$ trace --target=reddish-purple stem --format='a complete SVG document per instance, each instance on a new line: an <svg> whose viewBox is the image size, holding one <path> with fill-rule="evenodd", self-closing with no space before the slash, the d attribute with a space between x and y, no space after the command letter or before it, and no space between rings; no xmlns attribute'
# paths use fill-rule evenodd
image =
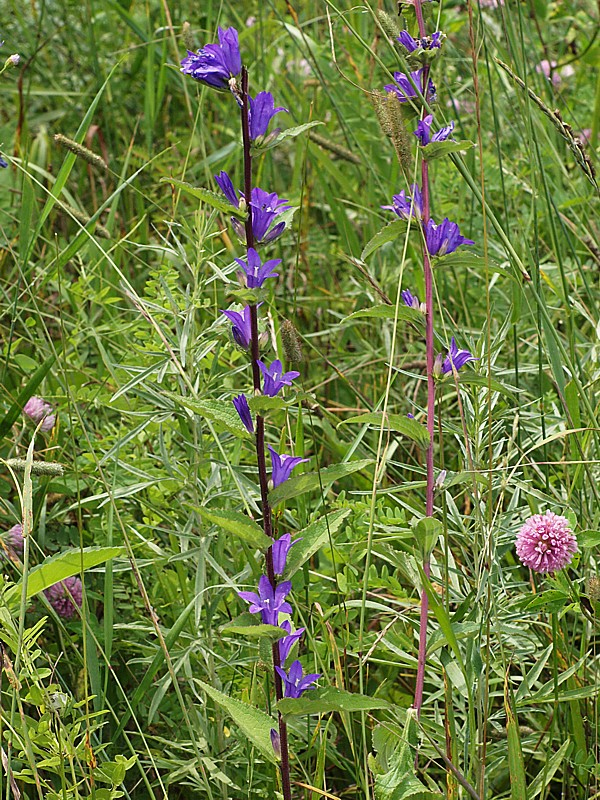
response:
<svg viewBox="0 0 600 800"><path fill-rule="evenodd" d="M252 158L249 121L248 73L246 67L242 67L241 80L241 97L242 101L241 116L244 162L244 196L247 208L247 215L245 223L246 243L247 250L255 245L252 223L252 208L250 204L252 185ZM268 479L265 452L264 418L257 413L255 439L261 498L263 530L268 537L273 538L272 514L268 498ZM281 759L280 768L284 800L292 800L291 790L287 725L278 711L278 722L281 751ZM253 384L255 392L261 393L260 369L258 365L259 353L258 320L257 304L250 306L251 324L251 353ZM283 698L283 690L282 681L276 669L281 666L278 641L272 644L272 654L275 691L277 702ZM269 547L265 555L266 559L267 575L274 589L277 583L273 565L272 548Z"/></svg>

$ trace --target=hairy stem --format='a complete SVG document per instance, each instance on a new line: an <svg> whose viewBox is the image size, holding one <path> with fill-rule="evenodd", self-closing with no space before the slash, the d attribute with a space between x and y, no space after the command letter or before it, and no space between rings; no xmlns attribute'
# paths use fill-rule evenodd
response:
<svg viewBox="0 0 600 800"><path fill-rule="evenodd" d="M241 114L244 166L244 196L247 207L247 215L245 223L246 248L253 248L255 244L252 223L252 208L250 204L252 185L252 160L249 121L248 71L243 66L241 77ZM263 417L257 413L255 439L261 499L263 529L266 535L273 539L273 526L271 509L268 498L268 480L265 453L265 426ZM281 761L280 768L284 800L291 800L292 796L291 791L287 726L281 714L278 711L278 721L281 752ZM259 358L258 313L257 304L250 306L251 324L251 354L254 393L261 393L260 369L257 362ZM278 641L272 644L272 654L275 691L277 702L283 698L282 681L276 668L281 666ZM274 589L277 583L273 566L272 547L266 553L267 576Z"/></svg>

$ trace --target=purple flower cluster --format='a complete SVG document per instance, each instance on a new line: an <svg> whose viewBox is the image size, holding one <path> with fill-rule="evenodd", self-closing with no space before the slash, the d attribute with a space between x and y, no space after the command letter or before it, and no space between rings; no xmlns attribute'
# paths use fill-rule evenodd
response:
<svg viewBox="0 0 600 800"><path fill-rule="evenodd" d="M82 602L83 589L81 580L78 577L74 576L68 578L53 585L44 592L47 599L50 604L59 616L68 620L74 616L77 610L81 608Z"/></svg>
<svg viewBox="0 0 600 800"><path fill-rule="evenodd" d="M434 32L430 37L416 38L418 39L413 38L409 32L405 30L400 33L397 39L405 48L410 53L412 53L419 49L426 50L432 50L441 48L444 36L442 32L438 31Z"/></svg>
<svg viewBox="0 0 600 800"><path fill-rule="evenodd" d="M51 431L56 423L56 416L53 412L53 407L41 398L33 395L27 402L23 408L24 414L34 421L37 425L41 420L41 432L47 432Z"/></svg>
<svg viewBox="0 0 600 800"><path fill-rule="evenodd" d="M3 535L3 540L8 550L10 555L18 558L22 558L24 551L24 546L23 527L21 523L16 523Z"/></svg>
<svg viewBox="0 0 600 800"><path fill-rule="evenodd" d="M279 697L281 688L285 697L298 698L321 677L316 674L304 674L300 661L294 659L288 667L288 662L304 632L304 628L293 629L289 619L280 620L281 615L291 615L293 609L287 599L291 589L291 580L281 580L285 572L289 551L299 541L287 533L274 540L267 554L267 573L261 576L256 591L239 591L240 598L248 603L250 614L260 614L263 623L281 628L286 634L279 639L274 666ZM249 139L255 148L267 148L276 138L280 130L268 130L274 115L288 110L276 104L270 92L260 92L254 97L244 94L236 79L242 73L242 86L246 84L242 66L237 33L233 28L219 30L219 44L208 44L196 53L189 52L180 64L182 72L207 85L220 90L230 89L241 107L244 126L246 110L248 114ZM239 213L231 218L231 224L241 242L247 244L246 224L250 221L254 246L248 246L244 257L234 259L240 268L239 276L241 284L250 290L261 291L269 279L277 278L281 259L262 260L257 248L270 244L285 232L286 222L281 216L291 208L286 199L257 187L250 189L250 196L236 188L228 173L222 170L214 179L227 200ZM254 362L254 393L273 398L293 383L300 373L294 370L286 371L280 359L276 358L269 364L257 356L261 342L255 340L259 303L250 299L251 304L239 310L227 309L221 311L231 324L232 338L241 349L249 352ZM271 477L266 486L268 475L261 473L261 487L271 490L287 481L296 467L309 459L280 453L268 445L271 461ZM262 449L264 443L264 419L259 416L255 424L246 394L240 393L233 398L233 405L245 429L256 436L256 446ZM274 751L283 758L280 735L273 730L271 735ZM249 165L248 145L245 141L245 167ZM262 388L258 377L262 375Z"/></svg>
<svg viewBox="0 0 600 800"><path fill-rule="evenodd" d="M425 72L422 68L407 74L397 71L393 73L394 83L385 85L384 88L387 92L395 94L400 102L406 102L417 99L419 95L424 96L428 104L435 102L437 94L435 86L431 78L427 78L427 90L425 93Z"/></svg>
<svg viewBox="0 0 600 800"><path fill-rule="evenodd" d="M569 521L564 517L548 511L544 514L536 514L529 518L521 528L516 539L516 549L518 557L524 565L539 573L554 573L562 569L570 563L574 554L578 551L577 541L572 532Z"/></svg>

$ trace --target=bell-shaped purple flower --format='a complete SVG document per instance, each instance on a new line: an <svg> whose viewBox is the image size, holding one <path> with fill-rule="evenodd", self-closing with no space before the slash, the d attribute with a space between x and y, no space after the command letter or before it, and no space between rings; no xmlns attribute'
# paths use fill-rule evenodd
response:
<svg viewBox="0 0 600 800"><path fill-rule="evenodd" d="M409 220L412 216L418 220L422 220L423 204L421 192L417 184L411 184L412 198L403 189L399 194L393 195L393 205L380 206L382 209L394 211L401 219Z"/></svg>
<svg viewBox="0 0 600 800"><path fill-rule="evenodd" d="M306 459L283 454L279 455L271 446L267 446L271 456L272 468L272 481L275 488L289 479L292 471L298 464L309 461Z"/></svg>
<svg viewBox="0 0 600 800"><path fill-rule="evenodd" d="M429 114L417 123L417 128L414 132L422 146L425 146L431 142L439 142L444 141L450 137L454 129L454 123L452 120L449 125L442 128L431 136L431 127L433 119L433 115Z"/></svg>
<svg viewBox="0 0 600 800"><path fill-rule="evenodd" d="M279 627L287 631L288 635L278 640L280 660L281 665L284 666L287 659L292 649L302 636L306 628L299 628L293 634L291 631L291 623L288 621L284 621Z"/></svg>
<svg viewBox="0 0 600 800"><path fill-rule="evenodd" d="M257 360L258 365L264 377L263 394L273 397L277 395L283 386L292 386L292 380L298 377L300 373L296 371L290 371L284 374L281 361L278 359L273 361L270 367L267 367L262 360Z"/></svg>
<svg viewBox="0 0 600 800"><path fill-rule="evenodd" d="M429 50L441 48L443 40L443 32L437 31L429 37L418 38L416 39L412 37L408 31L404 30L400 34L397 39L405 48L410 53L414 52L418 49Z"/></svg>
<svg viewBox="0 0 600 800"><path fill-rule="evenodd" d="M467 239L461 235L458 225L446 218L438 225L431 219L429 219L425 228L425 237L429 254L441 256L452 253L461 245L473 245L474 241Z"/></svg>
<svg viewBox="0 0 600 800"><path fill-rule="evenodd" d="M280 734L276 729L272 728L270 731L270 736L273 749L275 755L277 759L281 759L281 745Z"/></svg>
<svg viewBox="0 0 600 800"><path fill-rule="evenodd" d="M420 303L418 297L412 294L410 290L406 289L401 292L401 296L405 305L416 310L420 310Z"/></svg>
<svg viewBox="0 0 600 800"><path fill-rule="evenodd" d="M453 372L453 366L458 371L467 363L474 360L478 360L469 350L459 350L454 336L452 338L448 354L442 363L441 368L442 374L447 374Z"/></svg>
<svg viewBox="0 0 600 800"><path fill-rule="evenodd" d="M254 434L254 426L247 398L243 393L233 398L233 404L243 424L250 434Z"/></svg>
<svg viewBox="0 0 600 800"><path fill-rule="evenodd" d="M295 660L291 665L287 673L280 667L276 667L277 672L282 680L284 687L284 696L291 698L299 698L308 689L315 688L311 686L322 676L319 674L308 674L303 677L303 669L300 661Z"/></svg>
<svg viewBox="0 0 600 800"><path fill-rule="evenodd" d="M239 197L227 172L221 171L219 174L214 176L217 183L227 199L234 207L239 208L240 201Z"/></svg>
<svg viewBox="0 0 600 800"><path fill-rule="evenodd" d="M407 30L402 30L397 39L405 48L409 52L413 52L419 48L420 44L420 40L413 38L411 34Z"/></svg>
<svg viewBox="0 0 600 800"><path fill-rule="evenodd" d="M287 558L290 548L301 541L301 537L293 541L290 533L288 533L283 535L273 542L272 547L273 570L276 575L282 575L286 569Z"/></svg>
<svg viewBox="0 0 600 800"><path fill-rule="evenodd" d="M400 72L394 72L393 75L395 83L386 85L383 88L388 92L396 94L400 102L405 102L418 97L415 84L428 103L436 102L436 88L430 77L427 82L427 92L425 96L424 73L423 69L419 69L410 73L410 78L407 74Z"/></svg>
<svg viewBox="0 0 600 800"><path fill-rule="evenodd" d="M225 90L230 88L232 79L239 75L242 67L237 30L233 27L226 29L219 27L218 32L219 44L212 43L206 45L195 53L188 50L188 55L181 62L181 72L190 76L194 79L218 90Z"/></svg>
<svg viewBox="0 0 600 800"><path fill-rule="evenodd" d="M248 349L252 338L251 325L251 319L250 306L245 306L241 312L226 310L220 310L232 323L232 330L233 338L240 347L244 349Z"/></svg>
<svg viewBox="0 0 600 800"><path fill-rule="evenodd" d="M291 589L291 581L285 581L277 585L274 590L271 583L266 575L262 575L259 581L258 589L258 593L252 592L238 592L238 596L250 604L249 613L261 613L263 623L277 626L279 623L279 614L282 613L292 614L292 606L284 600Z"/></svg>
<svg viewBox="0 0 600 800"><path fill-rule="evenodd" d="M284 221L273 226L272 225L276 217L291 207L286 199L281 198L275 193L269 193L257 187L251 191L252 227L255 239L260 243L266 243L272 241L282 234L285 228Z"/></svg>
<svg viewBox="0 0 600 800"><path fill-rule="evenodd" d="M9 164L7 163L5 159L0 156L0 168L8 168Z"/></svg>
<svg viewBox="0 0 600 800"><path fill-rule="evenodd" d="M257 288L261 288L266 279L274 277L278 277L278 274L272 270L281 263L281 259L272 259L263 263L255 248L248 248L247 261L236 258L235 260L240 266L244 270L247 287L252 289Z"/></svg>
<svg viewBox="0 0 600 800"><path fill-rule="evenodd" d="M274 107L274 99L271 93L265 91L257 94L255 98L250 97L249 117L250 129L250 139L255 142L266 134L271 120L279 112L284 112L289 113L285 107Z"/></svg>

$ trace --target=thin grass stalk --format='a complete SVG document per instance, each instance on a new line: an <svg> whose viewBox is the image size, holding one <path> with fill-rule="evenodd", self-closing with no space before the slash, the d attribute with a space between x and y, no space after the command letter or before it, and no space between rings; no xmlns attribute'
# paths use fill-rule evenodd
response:
<svg viewBox="0 0 600 800"><path fill-rule="evenodd" d="M252 225L252 207L250 203L252 187L252 158L249 119L248 69L243 65L241 76L241 116L243 147L244 179L244 194L247 206L247 215L245 223L246 249L253 248L255 243ZM255 441L261 499L263 531L273 540L272 514L268 497L268 480L265 455L264 417L257 413ZM291 791L287 726L281 713L277 711L281 753L280 770L284 800L291 800ZM258 364L259 354L258 320L257 304L250 306L251 326L251 351L253 386L256 394L261 392L260 370ZM275 641L272 645L272 657L275 692L277 701L283 698L282 680L277 670L281 665L280 661L279 642ZM273 562L272 549L270 546L266 552L267 576L274 590L277 584Z"/></svg>

